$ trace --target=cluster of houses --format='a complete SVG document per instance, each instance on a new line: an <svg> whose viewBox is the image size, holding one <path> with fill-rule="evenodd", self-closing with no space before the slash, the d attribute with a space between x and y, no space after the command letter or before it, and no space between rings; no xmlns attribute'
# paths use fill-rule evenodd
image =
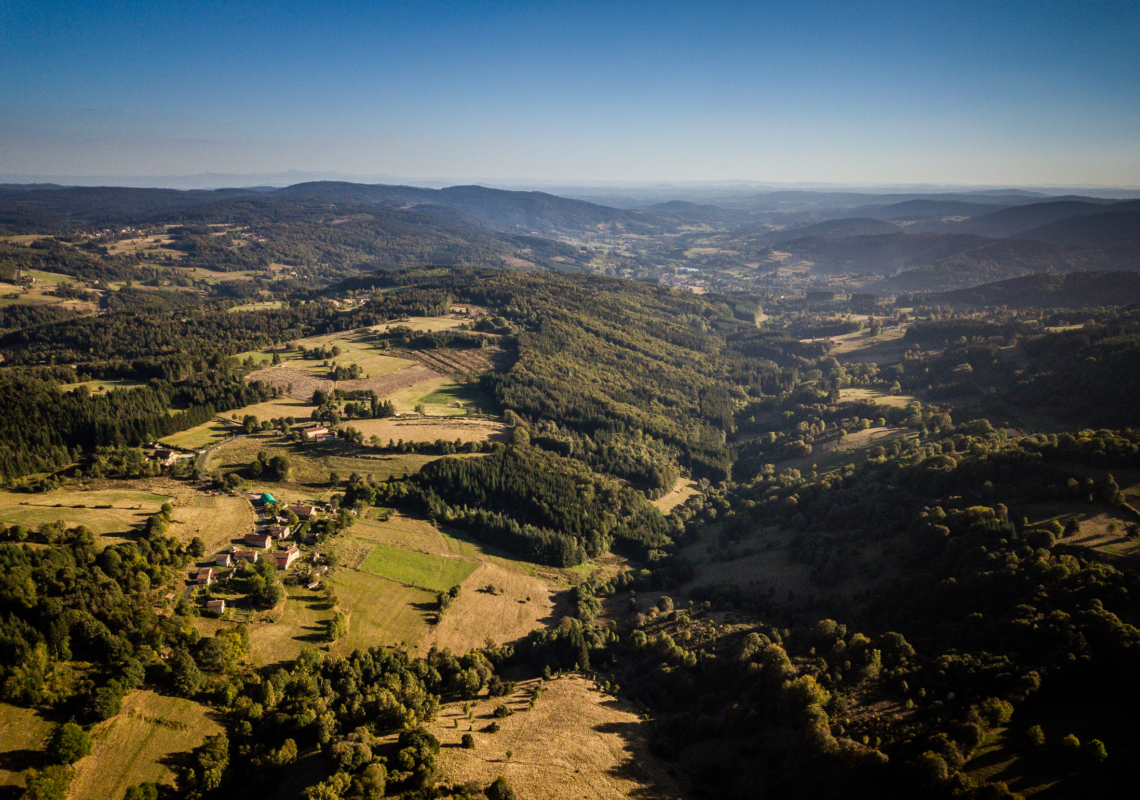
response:
<svg viewBox="0 0 1140 800"><path fill-rule="evenodd" d="M275 548L275 543L283 544L295 533L284 517L272 518L272 523L242 536L242 547L234 545L215 555L213 567L201 567L191 574L192 585L209 586L220 577L217 569L230 569L240 561L257 564L261 558L272 559L278 570L288 570L301 556L300 548L292 544L283 549ZM317 506L296 504L285 507L301 521L312 521L316 519L318 511ZM221 615L226 611L225 599L211 599L206 602L206 612ZM250 498L254 505L263 508L269 505L276 506L276 499L267 493ZM227 573L220 579L227 583L232 573ZM314 564L319 557L314 553Z"/></svg>

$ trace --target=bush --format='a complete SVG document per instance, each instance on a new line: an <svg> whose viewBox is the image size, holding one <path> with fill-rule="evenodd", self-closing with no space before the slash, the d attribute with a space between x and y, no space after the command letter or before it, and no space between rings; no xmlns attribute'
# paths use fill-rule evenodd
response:
<svg viewBox="0 0 1140 800"><path fill-rule="evenodd" d="M475 749L476 746L475 739L471 733L467 733L462 736L461 744L464 749Z"/></svg>
<svg viewBox="0 0 1140 800"><path fill-rule="evenodd" d="M493 710L493 716L498 719L505 718L510 716L514 713L509 707L504 704L500 704Z"/></svg>
<svg viewBox="0 0 1140 800"><path fill-rule="evenodd" d="M90 753L91 749L91 737L83 728L73 722L69 722L56 727L49 741L47 751L50 760L59 764L72 764Z"/></svg>
<svg viewBox="0 0 1140 800"><path fill-rule="evenodd" d="M1027 730L1026 737L1030 744L1039 747L1044 745L1046 740L1042 727L1039 725L1035 725Z"/></svg>
<svg viewBox="0 0 1140 800"><path fill-rule="evenodd" d="M1093 739L1085 743L1082 747L1082 752L1089 761L1096 764L1104 762L1107 758L1107 753L1104 743L1097 739Z"/></svg>
<svg viewBox="0 0 1140 800"><path fill-rule="evenodd" d="M483 791L489 800L515 800L516 794L505 777L500 776Z"/></svg>

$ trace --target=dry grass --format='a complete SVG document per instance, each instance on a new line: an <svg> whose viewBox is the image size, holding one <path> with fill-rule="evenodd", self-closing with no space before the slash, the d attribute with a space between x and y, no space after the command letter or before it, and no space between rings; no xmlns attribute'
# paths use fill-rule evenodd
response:
<svg viewBox="0 0 1140 800"><path fill-rule="evenodd" d="M16 787L23 786L22 771L27 768L40 766L42 751L52 730L52 724L33 710L0 703L0 754L4 754L0 762L0 787Z"/></svg>
<svg viewBox="0 0 1140 800"><path fill-rule="evenodd" d="M86 387L91 395L101 395L117 389L130 389L144 387L147 384L124 379L111 379L109 380L95 380L81 383L69 384L63 385L59 387L61 391L68 392L73 391L81 387Z"/></svg>
<svg viewBox="0 0 1140 800"><path fill-rule="evenodd" d="M200 450L220 443L232 438L235 432L231 427L215 420L209 422L164 438L160 442L169 446L191 450Z"/></svg>
<svg viewBox="0 0 1140 800"><path fill-rule="evenodd" d="M386 332L395 327L404 327L416 332L431 332L454 329L468 319L464 317L454 316L445 316L441 317L416 317L373 326L367 330L378 332Z"/></svg>
<svg viewBox="0 0 1140 800"><path fill-rule="evenodd" d="M903 408L916 401L915 397L904 395L890 395L877 390L865 388L845 388L840 391L840 402L870 401L880 405Z"/></svg>
<svg viewBox="0 0 1140 800"><path fill-rule="evenodd" d="M534 629L555 623L554 605L551 586L540 579L485 561L463 581L460 595L443 614L438 624L432 627L420 644L419 649L422 655L433 645L463 653L482 646L489 637L499 644L519 641ZM494 591L486 591L487 586L494 586Z"/></svg>
<svg viewBox="0 0 1140 800"><path fill-rule="evenodd" d="M692 480L678 479L672 490L658 499L650 502L664 514L669 514L673 509L682 504L691 497L697 494L699 490L696 484Z"/></svg>
<svg viewBox="0 0 1140 800"><path fill-rule="evenodd" d="M422 442L439 440L452 441L459 439L464 442L507 441L507 426L493 420L475 419L468 420L453 418L411 417L403 418L369 419L345 421L344 426L354 428L362 432L367 440L374 435L379 436L386 446L389 440L400 440Z"/></svg>
<svg viewBox="0 0 1140 800"><path fill-rule="evenodd" d="M296 586L286 586L286 599L283 606L250 625L251 641L251 656L254 663L261 665L273 664L296 659L303 649L318 647L323 644L327 621L332 618L333 612L322 594Z"/></svg>
<svg viewBox="0 0 1140 800"><path fill-rule="evenodd" d="M176 507L170 531L182 541L188 542L196 536L205 542L207 554L211 554L230 544L232 540L243 536L252 529L255 517L250 503L242 497L221 496L205 498L213 501L213 506L198 506L192 505Z"/></svg>
<svg viewBox="0 0 1140 800"><path fill-rule="evenodd" d="M40 494L15 493L0 491L0 520L10 525L19 524L29 528L35 528L44 523L62 522L68 527L83 525L96 534L113 540L131 532L149 516L157 512L162 504L171 500L171 496L126 488L88 490L68 488ZM112 508L94 508L98 505L108 505Z"/></svg>
<svg viewBox="0 0 1140 800"><path fill-rule="evenodd" d="M172 784L175 776L167 762L168 755L190 751L196 747L208 736L221 732L222 728L204 706L186 699L162 696L150 691L140 690L128 696L119 715L95 727L92 754L77 763L76 776L69 794L69 800L104 800L122 797L126 787L149 781Z"/></svg>
<svg viewBox="0 0 1140 800"><path fill-rule="evenodd" d="M506 701L517 713L499 721L502 730L494 734L480 732L490 721L490 711L503 700L485 700L474 704L476 749L470 750L460 748L461 737L473 727L462 714L462 703L444 705L432 730L443 745L438 758L442 777L452 784L478 783L484 786L504 775L520 796L529 800L624 800L628 798L680 798L680 787L648 749L644 727L635 710L621 702L592 690L588 680L569 676L542 684L545 691L533 710L526 711L528 694L518 691ZM526 682L523 687L530 688L535 682Z"/></svg>

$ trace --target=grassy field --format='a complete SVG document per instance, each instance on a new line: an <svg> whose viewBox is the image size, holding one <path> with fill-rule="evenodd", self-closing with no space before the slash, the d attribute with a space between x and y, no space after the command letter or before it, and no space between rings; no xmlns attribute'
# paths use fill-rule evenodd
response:
<svg viewBox="0 0 1140 800"><path fill-rule="evenodd" d="M121 714L95 727L92 754L77 763L76 776L68 796L70 800L107 800L121 797L127 787L149 781L173 785L175 776L168 762L169 755L191 751L208 736L221 732L222 728L206 707L186 699L163 696L150 691L139 690L125 698Z"/></svg>
<svg viewBox="0 0 1140 800"><path fill-rule="evenodd" d="M375 434L386 444L389 440L422 441L435 441L441 439L448 441L459 439L464 442L507 441L507 426L493 420L426 417L414 417L357 420L345 421L344 426L354 428L362 432L367 440Z"/></svg>
<svg viewBox="0 0 1140 800"><path fill-rule="evenodd" d="M303 649L323 646L327 620L332 618L333 612L323 595L297 586L286 586L286 600L280 611L269 616L276 621L258 622L251 626L251 657L256 664L267 665L295 659Z"/></svg>
<svg viewBox="0 0 1140 800"><path fill-rule="evenodd" d="M689 480L679 479L672 490L658 499L650 502L664 514L668 514L674 509L699 492L697 485Z"/></svg>
<svg viewBox="0 0 1140 800"><path fill-rule="evenodd" d="M840 402L848 402L866 400L881 405L904 408L917 399L907 395L889 395L881 391L864 388L845 388L840 391Z"/></svg>
<svg viewBox="0 0 1140 800"><path fill-rule="evenodd" d="M359 449L338 443L310 444L290 444L274 434L264 434L238 439L219 447L210 454L206 464L206 470L219 469L226 473L243 469L256 458L259 451L265 451L269 456L286 455L292 467L291 481L295 483L322 484L328 481L330 472L335 471L345 478L352 472L370 475L380 481L390 476L401 477L415 473L424 465L439 456L408 454L373 455Z"/></svg>
<svg viewBox="0 0 1140 800"><path fill-rule="evenodd" d="M229 426L217 421L211 421L202 425L177 433L162 439L161 443L180 448L194 450L204 449L227 440L233 437L234 432Z"/></svg>
<svg viewBox="0 0 1140 800"><path fill-rule="evenodd" d="M459 384L449 378L440 377L411 386L399 389L390 394L388 398L394 405L398 413L412 413L417 405L423 405L426 414L437 416L458 416L466 413L466 407L483 408L489 407L490 401L477 389L471 386Z"/></svg>
<svg viewBox="0 0 1140 800"><path fill-rule="evenodd" d="M466 318L446 316L444 317L417 317L373 326L368 330L384 332L394 327L405 327L417 332L431 332L454 329L464 322Z"/></svg>
<svg viewBox="0 0 1140 800"><path fill-rule="evenodd" d="M147 384L124 379L110 379L108 380L98 380L72 384L68 384L60 386L61 391L73 391L82 386L87 388L89 392L93 395L105 394L113 390L120 389L128 389L139 388Z"/></svg>
<svg viewBox="0 0 1140 800"><path fill-rule="evenodd" d="M196 536L201 538L206 546L207 555L211 555L251 530L254 522L254 512L248 501L241 497L201 497L201 502L209 501L209 505L176 506L170 533L186 543Z"/></svg>
<svg viewBox="0 0 1140 800"><path fill-rule="evenodd" d="M429 631L428 619L435 614L435 593L424 589L404 586L369 573L352 570L340 570L331 581L337 592L339 604L349 616L349 634L337 649L347 651L354 649L379 645L394 646L404 644L414 647Z"/></svg>
<svg viewBox="0 0 1140 800"><path fill-rule="evenodd" d="M295 340L296 345L307 349L340 347L339 354L327 360L340 366L359 365L366 376L375 377L409 366L414 362L392 357L381 348L374 332L368 328ZM325 365L325 359L302 359L298 350L283 350L277 351L282 361L288 364L289 368L304 372L316 377L327 378L331 372L331 368ZM240 353L241 360L251 355L256 362L267 364L272 361L273 349ZM232 310L250 309L254 306L240 306Z"/></svg>
<svg viewBox="0 0 1140 800"><path fill-rule="evenodd" d="M257 303L235 306L228 310L231 312L270 310L277 310L283 307L283 301L266 301Z"/></svg>
<svg viewBox="0 0 1140 800"><path fill-rule="evenodd" d="M451 587L462 583L476 568L475 564L461 559L430 555L409 549L381 544L375 544L358 569L391 580L436 592L445 591Z"/></svg>
<svg viewBox="0 0 1140 800"><path fill-rule="evenodd" d="M51 723L39 715L35 710L0 703L0 795L8 796L6 787L23 787L21 773L25 768L42 766L40 752L44 747L53 727Z"/></svg>
<svg viewBox="0 0 1140 800"><path fill-rule="evenodd" d="M473 703L474 724L462 712L462 703L444 704L430 730L442 743L439 759L441 779L456 785L474 781L485 786L501 775L506 777L520 798L541 798L545 800L626 800L630 798L653 798L667 800L681 797L680 788L647 746L647 730L635 708L593 690L589 681L574 676L542 683L544 691L533 710L526 710L532 681L525 682L505 701L516 713L499 721L500 732L492 734L481 732L491 722L491 711L503 700L490 698ZM474 750L460 748L461 737L470 731L477 742Z"/></svg>
<svg viewBox="0 0 1140 800"><path fill-rule="evenodd" d="M144 522L146 517L158 511L163 503L171 500L171 496L130 489L104 490L61 489L41 494L12 493L0 491L0 520L10 525L19 524L29 528L61 520L69 527L84 525L95 534L113 538L118 534L125 534ZM94 508L100 505L112 508Z"/></svg>

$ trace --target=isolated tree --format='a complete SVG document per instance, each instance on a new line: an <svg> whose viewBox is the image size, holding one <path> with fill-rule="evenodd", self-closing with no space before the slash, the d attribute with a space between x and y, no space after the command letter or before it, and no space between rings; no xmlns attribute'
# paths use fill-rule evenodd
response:
<svg viewBox="0 0 1140 800"><path fill-rule="evenodd" d="M90 753L92 744L90 735L80 726L72 721L57 726L54 730L47 746L47 753L50 760L55 763L64 764L72 764Z"/></svg>

